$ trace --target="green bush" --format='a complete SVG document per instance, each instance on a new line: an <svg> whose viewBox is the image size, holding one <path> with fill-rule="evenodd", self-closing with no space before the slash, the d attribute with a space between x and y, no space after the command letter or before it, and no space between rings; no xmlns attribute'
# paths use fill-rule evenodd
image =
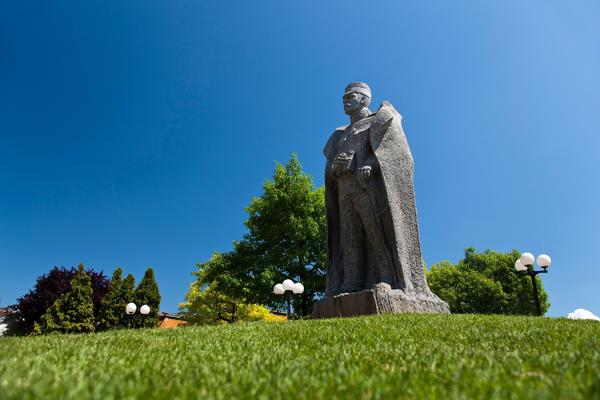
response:
<svg viewBox="0 0 600 400"><path fill-rule="evenodd" d="M80 265L78 270L71 282L71 289L57 299L53 305L48 309L39 322L34 325L34 334L44 334L56 332L65 333L77 333L94 332L95 328L92 295L93 291L89 275L85 273L83 265Z"/></svg>
<svg viewBox="0 0 600 400"><path fill-rule="evenodd" d="M466 248L465 257L455 265L446 260L432 266L431 270L427 274L427 281L432 291L449 304L452 313L492 313L514 315L535 315L535 310L531 278L517 273L514 268L514 263L521 255L516 249L509 253L501 253L491 250L486 250L481 253L477 253L474 248ZM548 310L549 306L548 297L539 276L536 278L542 314Z"/></svg>

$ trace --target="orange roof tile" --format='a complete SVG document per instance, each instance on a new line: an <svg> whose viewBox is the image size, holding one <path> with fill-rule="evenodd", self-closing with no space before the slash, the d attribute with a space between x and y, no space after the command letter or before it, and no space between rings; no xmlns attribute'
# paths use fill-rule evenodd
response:
<svg viewBox="0 0 600 400"><path fill-rule="evenodd" d="M163 329L167 329L176 328L180 326L186 326L188 322L184 321L178 320L165 317L165 318L158 322L157 327Z"/></svg>

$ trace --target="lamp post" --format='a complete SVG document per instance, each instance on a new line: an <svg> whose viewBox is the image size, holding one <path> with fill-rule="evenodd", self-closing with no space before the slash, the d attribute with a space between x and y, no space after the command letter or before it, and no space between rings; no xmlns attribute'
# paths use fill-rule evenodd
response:
<svg viewBox="0 0 600 400"><path fill-rule="evenodd" d="M302 294L304 290L304 286L299 282L295 283L290 279L286 279L281 283L276 284L273 289L273 293L277 295L284 295L287 291L287 317L289 321L291 318L291 294Z"/></svg>
<svg viewBox="0 0 600 400"><path fill-rule="evenodd" d="M537 257L537 265L543 269L539 270L534 270L534 255L528 252L522 254L520 258L515 263L515 267L516 271L522 274L531 276L533 291L537 317L542 315L538 292L536 279L535 278L537 274L544 273L548 273L547 269L551 263L551 259L547 254L542 254Z"/></svg>
<svg viewBox="0 0 600 400"><path fill-rule="evenodd" d="M133 316L135 313L137 309L137 305L135 303L131 302L126 305L125 311L126 313L129 317L129 327L130 329L132 324L131 324ZM141 315L146 316L150 313L150 308L149 306L144 304L140 307L139 311Z"/></svg>

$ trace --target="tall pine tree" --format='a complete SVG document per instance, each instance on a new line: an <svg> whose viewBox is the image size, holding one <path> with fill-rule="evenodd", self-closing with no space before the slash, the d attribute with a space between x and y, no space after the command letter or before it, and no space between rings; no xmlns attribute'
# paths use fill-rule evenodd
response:
<svg viewBox="0 0 600 400"><path fill-rule="evenodd" d="M15 306L15 312L8 321L8 335L27 335L33 332L35 322L40 322L41 318L56 301L60 297L71 289L71 282L77 272L77 268L54 267L48 272L38 277L34 287L26 294L17 299L17 303ZM97 272L89 268L86 272L91 278L93 292L94 312L97 325L101 301L107 291L110 282L102 272Z"/></svg>
<svg viewBox="0 0 600 400"><path fill-rule="evenodd" d="M101 303L99 319L98 330L107 330L117 328L121 319L122 314L124 313L125 305L124 300L122 297L122 288L123 284L122 275L122 269L118 266L114 272L107 292Z"/></svg>
<svg viewBox="0 0 600 400"><path fill-rule="evenodd" d="M155 278L153 269L150 266L146 271L143 277L135 291L135 302L138 307L138 311L136 314L136 326L141 327L154 327L158 321L158 316L161 298ZM148 305L150 308L150 313L146 316L139 315L139 310L142 305Z"/></svg>
<svg viewBox="0 0 600 400"><path fill-rule="evenodd" d="M128 274L124 280L121 287L121 298L120 298L122 307L118 314L119 318L119 322L118 326L123 328L130 327L133 316L126 315L125 310L126 305L131 302L135 301L134 294L135 296L135 279L132 274Z"/></svg>
<svg viewBox="0 0 600 400"><path fill-rule="evenodd" d="M54 304L50 307L42 317L39 323L35 323L34 334L45 334L54 332L69 333L77 333L94 332L95 328L94 322L94 308L92 295L93 291L89 275L85 273L84 266L80 264L77 272L71 282L71 289L56 300Z"/></svg>

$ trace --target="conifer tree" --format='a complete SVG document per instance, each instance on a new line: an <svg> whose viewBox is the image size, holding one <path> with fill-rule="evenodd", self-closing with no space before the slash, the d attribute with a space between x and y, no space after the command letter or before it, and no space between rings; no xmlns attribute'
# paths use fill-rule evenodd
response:
<svg viewBox="0 0 600 400"><path fill-rule="evenodd" d="M107 292L101 303L98 328L100 330L107 330L116 328L118 326L125 308L125 304L122 298L122 288L123 284L122 275L122 269L118 266L114 272Z"/></svg>
<svg viewBox="0 0 600 400"><path fill-rule="evenodd" d="M148 305L150 308L150 314L146 316L141 316L138 311L134 320L136 321L136 326L141 327L154 327L158 321L158 315L161 297L159 291L155 278L153 269L150 266L146 271L143 277L135 291L135 302L139 309L143 305Z"/></svg>
<svg viewBox="0 0 600 400"><path fill-rule="evenodd" d="M126 278L123 281L121 288L121 295L120 300L121 310L115 315L119 316L119 321L118 327L130 327L130 324L133 317L126 315L125 310L126 305L131 302L135 301L134 294L135 296L135 279L132 274L128 274Z"/></svg>
<svg viewBox="0 0 600 400"><path fill-rule="evenodd" d="M34 334L45 334L54 332L69 333L77 333L94 332L95 328L94 321L94 308L92 296L93 292L90 276L84 272L84 267L81 263L71 282L71 289L56 300L54 304L50 307L42 317L39 323L35 323Z"/></svg>
<svg viewBox="0 0 600 400"><path fill-rule="evenodd" d="M45 274L38 277L34 286L29 292L17 299L17 303L14 307L16 311L11 316L8 326L8 335L30 335L33 331L35 322L40 322L41 318L56 301L60 297L71 289L71 282L77 272L77 268L55 267ZM102 272L97 272L92 269L87 269L86 272L91 278L93 292L94 312L97 326L101 301L107 291L110 282Z"/></svg>

